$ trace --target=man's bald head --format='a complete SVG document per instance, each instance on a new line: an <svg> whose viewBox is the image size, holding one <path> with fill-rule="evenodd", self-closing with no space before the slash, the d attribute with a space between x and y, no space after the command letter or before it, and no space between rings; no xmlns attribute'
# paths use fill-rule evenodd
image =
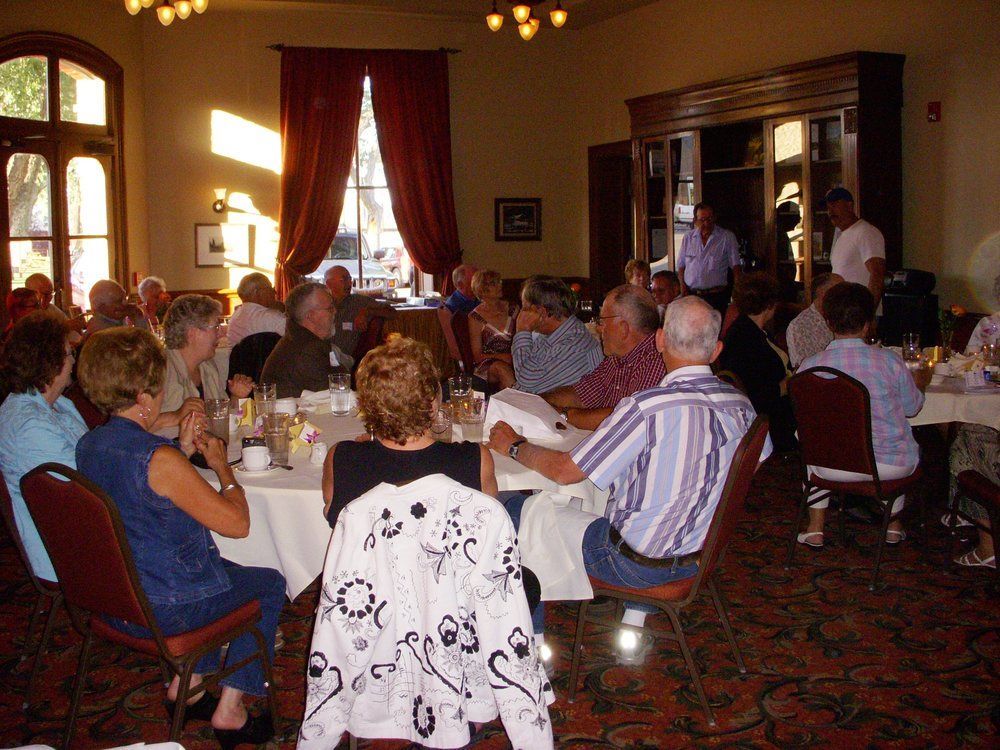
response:
<svg viewBox="0 0 1000 750"><path fill-rule="evenodd" d="M694 364L708 364L715 358L721 322L721 314L699 297L691 295L677 299L668 305L665 312L663 327L663 344L670 354Z"/></svg>
<svg viewBox="0 0 1000 750"><path fill-rule="evenodd" d="M89 293L89 299L92 311L117 320L121 318L121 314L127 295L123 287L113 280L105 279L97 282L93 285Z"/></svg>
<svg viewBox="0 0 1000 750"><path fill-rule="evenodd" d="M52 301L54 290L53 282L45 274L39 273L34 273L27 277L24 282L24 288L30 289L36 292L42 300L42 309L46 309Z"/></svg>

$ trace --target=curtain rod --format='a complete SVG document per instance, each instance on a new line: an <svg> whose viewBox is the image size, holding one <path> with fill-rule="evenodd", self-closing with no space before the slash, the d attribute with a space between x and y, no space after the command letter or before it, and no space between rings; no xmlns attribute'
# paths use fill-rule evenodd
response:
<svg viewBox="0 0 1000 750"><path fill-rule="evenodd" d="M267 49L274 50L272 51L280 52L287 46L293 46L280 43L275 44L267 45ZM442 51L451 54L457 54L463 51L459 49L453 48L438 47L437 51Z"/></svg>

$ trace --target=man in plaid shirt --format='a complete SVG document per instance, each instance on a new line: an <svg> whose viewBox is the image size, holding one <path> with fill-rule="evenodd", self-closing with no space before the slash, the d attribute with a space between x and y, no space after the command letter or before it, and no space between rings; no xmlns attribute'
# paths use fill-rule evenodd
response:
<svg viewBox="0 0 1000 750"><path fill-rule="evenodd" d="M562 409L567 421L580 429L594 429L607 417L622 398L658 384L666 375L662 357L656 348L655 335L660 319L655 301L647 291L636 286L627 284L615 288L608 295L602 308L599 323L604 352L607 356L598 367L571 386L565 386L542 395L557 409Z"/></svg>

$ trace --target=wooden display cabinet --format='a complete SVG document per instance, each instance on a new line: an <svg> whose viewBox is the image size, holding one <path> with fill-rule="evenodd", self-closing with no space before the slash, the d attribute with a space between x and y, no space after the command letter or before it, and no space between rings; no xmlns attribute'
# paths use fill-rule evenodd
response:
<svg viewBox="0 0 1000 750"><path fill-rule="evenodd" d="M718 224L736 233L745 262L764 267L779 278L786 299L808 301L808 284L815 274L830 270L830 254L834 230L819 202L829 189L842 185L854 194L857 213L880 229L886 240L887 267L892 271L900 266L902 251L901 145L902 55L856 52L629 100L633 146L636 237L636 257L648 259L657 268L675 269L682 236L693 227L693 204L705 200L715 206Z"/></svg>

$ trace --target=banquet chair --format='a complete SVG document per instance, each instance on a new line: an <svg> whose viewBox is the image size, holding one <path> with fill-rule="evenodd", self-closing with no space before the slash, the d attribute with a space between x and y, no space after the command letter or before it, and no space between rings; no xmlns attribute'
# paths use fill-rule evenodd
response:
<svg viewBox="0 0 1000 750"><path fill-rule="evenodd" d="M681 611L706 589L711 597L739 671L745 673L746 667L734 637L727 613L727 609L714 580L715 573L736 526L743 516L745 500L768 434L768 419L758 415L740 442L730 465L720 499L712 518L701 554L697 573L691 577L643 589L638 589L606 583L591 576L590 580L594 596L605 596L617 601L619 606L609 614L589 615L590 601L582 601L578 615L569 682L569 701L573 701L576 693L586 622L613 628L624 628L677 642L682 654L709 725L715 726L716 721L707 699L699 674L686 640L680 618ZM671 630L622 625L620 611L625 602L638 602L656 607L670 618Z"/></svg>
<svg viewBox="0 0 1000 750"><path fill-rule="evenodd" d="M91 429L102 425L108 421L109 416L97 408L89 399L78 382L73 382L65 391L63 395L67 397L74 405L80 414L88 428Z"/></svg>
<svg viewBox="0 0 1000 750"><path fill-rule="evenodd" d="M0 512L9 536L13 541L19 557L36 593L36 599L28 624L21 661L34 658L22 706L26 710L29 706L41 663L41 658L49 643L57 613L63 598L58 583L40 578L34 572L24 547L14 516L12 499L2 472L0 472ZM47 603L49 608L48 614L36 649L31 647L31 638Z"/></svg>
<svg viewBox="0 0 1000 750"><path fill-rule="evenodd" d="M451 320L451 325L459 352L464 373L470 375L475 371L475 362L471 344L470 329L468 318L468 314L463 312L453 313Z"/></svg>
<svg viewBox="0 0 1000 750"><path fill-rule="evenodd" d="M89 667L91 646L96 638L158 658L170 675L179 675L180 681L169 739L176 742L183 726L187 699L217 685L220 680L259 658L262 662L272 717L278 715L271 667L265 640L256 625L260 618L260 604L254 599L211 623L191 631L171 636L164 635L154 618L140 580L116 505L101 489L74 470L60 464L45 463L25 475L21 481L22 492L55 569L74 625L84 637L62 747L69 747ZM198 659L247 632L252 633L259 647L252 655L205 677L194 689L189 682ZM149 629L148 639L127 635L105 623L107 617L125 620Z"/></svg>
<svg viewBox="0 0 1000 750"><path fill-rule="evenodd" d="M973 502L981 506L988 513L989 527L983 521L960 510L958 494L951 500L948 510L951 541L949 552L949 559L953 558L956 535L955 533L956 519L960 518L970 523L980 533L989 533L996 543L995 530L1000 529L1000 487L992 482L980 472L972 470L964 470L957 477L959 492ZM1000 583L1000 566L994 569L995 583Z"/></svg>
<svg viewBox="0 0 1000 750"><path fill-rule="evenodd" d="M267 358L282 336L272 331L265 331L247 336L238 342L232 349L229 360L229 367L227 379L231 379L237 374L242 374L248 376L255 382L259 382L260 375Z"/></svg>
<svg viewBox="0 0 1000 750"><path fill-rule="evenodd" d="M453 313L443 305L437 309L437 315L448 349L451 358L455 362L459 372L466 375L471 375L471 371L466 371L462 355L453 329L452 322Z"/></svg>
<svg viewBox="0 0 1000 750"><path fill-rule="evenodd" d="M907 477L895 480L880 480L873 447L870 398L868 390L861 382L841 371L827 367L814 367L797 374L789 380L788 387L798 427L798 435L804 473L803 494L788 550L786 567L792 564L797 545L797 533L809 508L825 498L835 497L839 499L839 521L842 543L845 539L844 522L845 495L867 498L878 502L882 518L871 580L868 589L874 591L885 546L885 535L889 524L897 514L892 513L893 501L917 486L924 473L919 466ZM838 481L825 479L809 471L810 465L866 475L871 479L858 481ZM810 500L810 494L816 490L822 491Z"/></svg>

